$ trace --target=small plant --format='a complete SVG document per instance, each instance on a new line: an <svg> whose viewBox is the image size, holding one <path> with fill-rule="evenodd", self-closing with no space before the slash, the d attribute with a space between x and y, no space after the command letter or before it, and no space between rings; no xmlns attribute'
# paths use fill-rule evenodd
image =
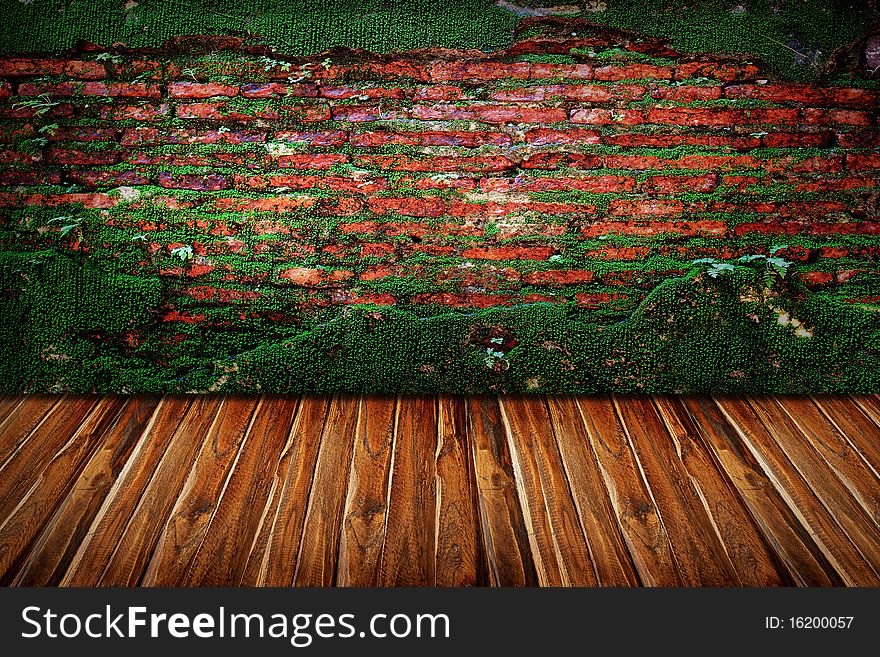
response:
<svg viewBox="0 0 880 657"><path fill-rule="evenodd" d="M41 115L45 114L55 107L61 102L53 99L48 93L44 93L32 98L12 104L13 109L29 108L34 109L36 115Z"/></svg>
<svg viewBox="0 0 880 657"><path fill-rule="evenodd" d="M175 248L171 250L171 255L180 258L180 260L184 262L193 258L193 247L190 245L184 245Z"/></svg>
<svg viewBox="0 0 880 657"><path fill-rule="evenodd" d="M141 241L146 242L148 237L146 233L140 233L133 236L132 236L131 240L134 241Z"/></svg>
<svg viewBox="0 0 880 657"><path fill-rule="evenodd" d="M702 264L709 265L706 272L711 278L716 278L725 271L732 271L735 267L731 264L719 261L713 258L702 258L693 261L692 264Z"/></svg>
<svg viewBox="0 0 880 657"><path fill-rule="evenodd" d="M75 223L67 224L63 226L59 229L59 233L62 238L67 237L72 231L80 229L80 223L76 222Z"/></svg>
<svg viewBox="0 0 880 657"><path fill-rule="evenodd" d="M114 65L118 65L122 62L122 58L120 55L112 54L108 52L102 52L96 56L96 61L111 61Z"/></svg>

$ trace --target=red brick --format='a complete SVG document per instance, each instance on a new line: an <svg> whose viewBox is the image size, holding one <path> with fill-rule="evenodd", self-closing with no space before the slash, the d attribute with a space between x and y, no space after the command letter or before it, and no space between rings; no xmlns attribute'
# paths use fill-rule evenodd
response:
<svg viewBox="0 0 880 657"><path fill-rule="evenodd" d="M675 70L675 80L703 77L728 82L744 80L754 80L760 73L760 69L753 64L742 62L720 62L708 60L710 61L695 61L678 64Z"/></svg>
<svg viewBox="0 0 880 657"><path fill-rule="evenodd" d="M313 84L258 83L247 83L240 86L240 92L243 97L250 98L273 98L296 97L318 97L318 87Z"/></svg>
<svg viewBox="0 0 880 657"><path fill-rule="evenodd" d="M414 100L419 101L465 100L468 97L466 92L458 86L446 85L431 85L417 88L412 96Z"/></svg>
<svg viewBox="0 0 880 657"><path fill-rule="evenodd" d="M238 95L239 87L234 85L226 85L215 83L179 82L174 82L168 85L168 93L171 98L193 98L200 99L221 96L229 97Z"/></svg>
<svg viewBox="0 0 880 657"><path fill-rule="evenodd" d="M115 83L93 82L83 82L79 83L37 84L24 83L19 86L18 92L19 96L32 96L47 93L53 96L96 95L101 96L139 98L161 98L161 90L160 86L144 83Z"/></svg>
<svg viewBox="0 0 880 657"><path fill-rule="evenodd" d="M176 110L177 117L184 119L239 120L262 119L278 119L285 118L308 122L324 121L330 119L330 108L323 105L280 105L252 108L248 111L240 111L224 103L219 103L196 103L179 105Z"/></svg>
<svg viewBox="0 0 880 657"><path fill-rule="evenodd" d="M528 156L521 162L520 166L525 169L539 169L554 170L560 167L567 167L585 169L596 169L603 168L602 156L560 153L537 153Z"/></svg>
<svg viewBox="0 0 880 657"><path fill-rule="evenodd" d="M646 247L622 247L620 248L611 247L603 249L587 252L584 256L606 260L625 260L629 261L636 260L641 260L647 257L650 253L650 249Z"/></svg>
<svg viewBox="0 0 880 657"><path fill-rule="evenodd" d="M284 155L273 158L281 168L309 169L317 169L324 170L328 169L334 165L345 163L350 159L348 155L332 153L316 154L303 153L299 154Z"/></svg>
<svg viewBox="0 0 880 657"><path fill-rule="evenodd" d="M570 118L572 123L580 124L601 125L612 125L616 124L625 125L637 125L645 123L645 113L641 110L616 109L592 108L590 109L577 109L572 111Z"/></svg>
<svg viewBox="0 0 880 657"><path fill-rule="evenodd" d="M683 202L676 200L664 200L654 199L636 200L616 199L611 201L609 209L610 214L616 216L652 216L663 217L678 216L682 214L684 210Z"/></svg>
<svg viewBox="0 0 880 657"><path fill-rule="evenodd" d="M68 172L67 177L70 181L87 186L129 186L146 185L150 183L150 178L142 173L135 171L108 171L82 170Z"/></svg>
<svg viewBox="0 0 880 657"><path fill-rule="evenodd" d="M441 156L423 159L417 159L404 155L353 155L355 165L384 170L400 171L475 172L502 171L514 168L515 164L506 158L499 156L471 157L459 157Z"/></svg>
<svg viewBox="0 0 880 657"><path fill-rule="evenodd" d="M344 105L337 105L331 109L332 119L336 121L361 122L403 120L407 118L407 111L401 108L381 105L368 105L364 106Z"/></svg>
<svg viewBox="0 0 880 657"><path fill-rule="evenodd" d="M869 126L873 124L873 117L872 113L863 111L842 109L826 109L806 108L800 111L802 120L805 124L816 125L846 125Z"/></svg>
<svg viewBox="0 0 880 657"><path fill-rule="evenodd" d="M38 76L53 75L65 75L71 78L89 80L103 79L106 75L106 69L101 63L93 61L37 59L13 57L0 60L0 77L16 77L34 75Z"/></svg>
<svg viewBox="0 0 880 657"><path fill-rule="evenodd" d="M336 147L344 145L348 140L348 133L342 130L312 131L296 131L288 130L275 132L273 137L273 141L289 143L302 143L317 147Z"/></svg>
<svg viewBox="0 0 880 657"><path fill-rule="evenodd" d="M782 172L787 171L798 172L836 173L843 170L844 160L843 156L825 157L819 157L799 158L795 156L775 158L765 163L763 168L767 171L772 172Z"/></svg>
<svg viewBox="0 0 880 657"><path fill-rule="evenodd" d="M456 294L445 292L432 293L420 294L413 297L412 302L419 304L433 304L454 307L469 307L484 308L501 305L510 305L510 294L492 294L476 293Z"/></svg>
<svg viewBox="0 0 880 657"><path fill-rule="evenodd" d="M875 129L870 131L847 133L837 133L836 137L839 146L843 148L868 148L880 146L880 130Z"/></svg>
<svg viewBox="0 0 880 657"><path fill-rule="evenodd" d="M565 144L596 144L600 143L600 133L595 130L580 128L559 129L541 128L532 128L526 132L525 137L526 143L536 146L556 145Z"/></svg>
<svg viewBox="0 0 880 657"><path fill-rule="evenodd" d="M682 145L717 147L727 147L739 150L745 150L761 147L761 137L746 135L725 135L705 134L701 135L683 134L655 134L633 133L620 133L609 135L602 135L601 143L618 146L660 148Z"/></svg>
<svg viewBox="0 0 880 657"><path fill-rule="evenodd" d="M762 136L762 146L770 148L796 148L819 147L830 147L833 137L832 133L824 131L822 132L773 133Z"/></svg>
<svg viewBox="0 0 880 657"><path fill-rule="evenodd" d="M875 170L880 169L880 154L874 153L869 154L848 154L846 157L846 168L853 171Z"/></svg>
<svg viewBox="0 0 880 657"><path fill-rule="evenodd" d="M489 123L550 123L566 121L568 117L566 110L559 108L537 107L531 108L527 107L492 105L470 105L466 106L446 105L435 105L431 106L417 105L412 108L412 116L417 119L424 120L468 120Z"/></svg>
<svg viewBox="0 0 880 657"><path fill-rule="evenodd" d="M101 151L81 151L73 149L52 148L46 151L45 158L47 162L55 164L96 165L109 165L118 163L120 159L121 155L120 151L113 150Z"/></svg>
<svg viewBox="0 0 880 657"><path fill-rule="evenodd" d="M67 193L51 195L35 194L0 193L0 206L9 207L44 206L51 207L80 204L87 208L94 209L106 209L114 207L116 203L113 198L103 193Z"/></svg>
<svg viewBox="0 0 880 657"><path fill-rule="evenodd" d="M330 287L339 286L344 282L354 277L354 272L347 270L328 270L298 267L280 270L278 276L281 281L296 286L313 288L320 287Z"/></svg>
<svg viewBox="0 0 880 657"><path fill-rule="evenodd" d="M148 104L130 106L114 107L106 107L101 109L100 115L102 119L125 120L150 121L158 121L166 119L171 113L172 107L166 103L152 105Z"/></svg>
<svg viewBox="0 0 880 657"><path fill-rule="evenodd" d="M425 82L431 79L428 65L413 60L409 58L402 59L387 59L383 61L365 61L358 64L355 68L355 73L358 78L368 77L383 80L391 78L401 78ZM318 69L315 76L323 79L338 77L331 68L327 73Z"/></svg>
<svg viewBox="0 0 880 657"><path fill-rule="evenodd" d="M180 174L176 175L165 172L161 172L158 177L158 184L163 187L167 188L197 190L202 191L213 191L225 189L229 187L228 180L223 176L216 174Z"/></svg>
<svg viewBox="0 0 880 657"><path fill-rule="evenodd" d="M219 210L226 211L244 211L285 213L297 210L308 209L315 207L318 201L314 198L300 195L291 197L285 196L276 196L264 198L229 197L216 198L213 205Z"/></svg>
<svg viewBox="0 0 880 657"><path fill-rule="evenodd" d="M590 65L584 64L561 64L536 63L532 64L529 77L532 79L557 78L568 79L582 79L587 80L593 78L593 69Z"/></svg>
<svg viewBox="0 0 880 657"><path fill-rule="evenodd" d="M653 175L639 183L639 190L646 193L673 194L686 192L709 193L715 190L718 185L718 177L716 173L698 176L673 176Z"/></svg>
<svg viewBox="0 0 880 657"><path fill-rule="evenodd" d="M877 187L877 180L873 178L867 178L847 177L843 178L793 179L788 181L794 191L801 192L822 192L845 191L856 189L869 189Z"/></svg>
<svg viewBox="0 0 880 657"><path fill-rule="evenodd" d="M608 102L616 100L639 100L645 95L646 91L645 87L637 85L571 85L555 84L557 85L534 86L496 90L490 94L490 99L503 101L536 102L558 100L568 100L582 102Z"/></svg>
<svg viewBox="0 0 880 657"><path fill-rule="evenodd" d="M462 252L461 257L468 258L486 260L546 260L556 253L556 248L549 246L499 246L497 247L476 247L468 249Z"/></svg>
<svg viewBox="0 0 880 657"><path fill-rule="evenodd" d="M440 217L446 212L446 205L443 199L435 197L399 198L380 198L368 198L367 205L370 211L376 214L396 213L404 216L419 217Z"/></svg>
<svg viewBox="0 0 880 657"><path fill-rule="evenodd" d="M816 106L844 106L870 108L876 105L878 99L876 92L864 89L830 88L821 88L813 86L800 84L780 84L759 85L749 84L727 86L725 90L725 98L743 98L758 99L777 102L786 102Z"/></svg>
<svg viewBox="0 0 880 657"><path fill-rule="evenodd" d="M581 235L586 238L610 234L637 235L643 236L662 235L667 234L724 236L728 230L728 226L726 222L714 220L686 221L669 222L665 221L644 221L633 220L629 221L601 221L581 228Z"/></svg>
<svg viewBox="0 0 880 657"><path fill-rule="evenodd" d="M508 64L497 62L480 62L450 61L448 62L437 62L431 65L429 69L431 80L440 82L451 81L474 81L478 82L503 79L525 79L529 78L530 65L526 62Z"/></svg>
<svg viewBox="0 0 880 657"><path fill-rule="evenodd" d="M382 258L394 253L395 249L394 245L380 242L381 243L365 243L361 244L360 258L370 257L375 258ZM376 275L375 271L364 272L360 276L360 280L373 280L382 276ZM368 268L369 270L378 269L388 269L386 268Z"/></svg>
<svg viewBox="0 0 880 657"><path fill-rule="evenodd" d="M623 65L608 65L594 68L592 79L603 81L617 81L629 79L671 79L673 70L668 67L637 63L630 63Z"/></svg>
<svg viewBox="0 0 880 657"><path fill-rule="evenodd" d="M426 132L363 132L351 134L350 144L355 147L375 147L389 145L424 145L439 146L476 147L487 145L508 146L512 144L512 140L510 136L503 133L478 131L473 132L451 131L430 131Z"/></svg>
<svg viewBox="0 0 880 657"><path fill-rule="evenodd" d="M571 191L575 190L593 193L616 193L632 191L635 183L632 177L608 175L581 177L532 177L520 176L513 178L482 179L480 183L481 189L486 192L530 192L553 191Z"/></svg>
<svg viewBox="0 0 880 657"><path fill-rule="evenodd" d="M801 275L807 285L811 287L824 285L834 280L834 276L830 273L819 271L811 271L807 272L803 272Z"/></svg>
<svg viewBox="0 0 880 657"><path fill-rule="evenodd" d="M162 317L162 321L167 323L168 322L178 321L189 324L197 324L205 321L206 317L205 313L199 313L191 314L185 311L170 310L166 312Z"/></svg>
<svg viewBox="0 0 880 657"><path fill-rule="evenodd" d="M225 289L207 285L202 285L198 286L192 286L184 289L183 294L198 301L204 301L215 302L219 304L225 304L239 302L248 302L259 298L263 296L261 292L253 290L247 290Z"/></svg>
<svg viewBox="0 0 880 657"><path fill-rule="evenodd" d="M348 85L341 86L322 86L319 90L319 96L325 98L338 100L356 98L363 101L380 98L405 99L404 89L399 87L360 87Z"/></svg>
<svg viewBox="0 0 880 657"><path fill-rule="evenodd" d="M674 85L672 86L661 86L653 88L650 94L653 99L660 100L680 102L688 102L704 100L713 100L720 99L722 95L722 87L718 86L696 86Z"/></svg>
<svg viewBox="0 0 880 657"><path fill-rule="evenodd" d="M56 172L36 171L30 170L26 171L22 170L9 170L5 171L0 171L0 185L33 185L60 184L62 179L61 174Z"/></svg>
<svg viewBox="0 0 880 657"><path fill-rule="evenodd" d="M594 278L594 272L582 270L545 270L541 271L536 271L525 274L522 279L523 283L530 285L535 285L556 287L568 285L576 285L591 282Z"/></svg>
<svg viewBox="0 0 880 657"><path fill-rule="evenodd" d="M388 306L396 304L396 300L391 294L387 293L351 292L342 292L333 295L333 303L338 304L356 304L367 305Z"/></svg>
<svg viewBox="0 0 880 657"><path fill-rule="evenodd" d="M8 98L12 96L12 85L9 83L4 81L0 81L0 99Z"/></svg>

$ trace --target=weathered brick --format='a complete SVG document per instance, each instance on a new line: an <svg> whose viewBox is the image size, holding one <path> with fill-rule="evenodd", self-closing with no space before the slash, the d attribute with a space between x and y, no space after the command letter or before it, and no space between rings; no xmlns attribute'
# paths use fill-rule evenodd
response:
<svg viewBox="0 0 880 657"><path fill-rule="evenodd" d="M607 65L594 68L592 79L612 82L630 79L650 79L667 80L672 78L673 70L669 67L638 63L630 63L622 65Z"/></svg>
<svg viewBox="0 0 880 657"><path fill-rule="evenodd" d="M744 98L757 99L778 102L786 102L816 106L854 107L871 108L877 105L878 97L876 92L871 90L854 88L823 88L802 84L776 84L763 85L746 84L738 85L731 85L725 88L724 94L726 98Z"/></svg>
<svg viewBox="0 0 880 657"><path fill-rule="evenodd" d="M115 150L97 151L81 151L73 149L55 148L51 148L45 152L45 160L50 163L68 165L109 165L119 163L121 155L120 151Z"/></svg>
<svg viewBox="0 0 880 657"><path fill-rule="evenodd" d="M571 122L577 124L604 125L612 125L616 124L625 125L637 125L645 123L645 113L641 110L619 109L591 108L589 109L578 109L572 110L570 117Z"/></svg>
<svg viewBox="0 0 880 657"><path fill-rule="evenodd" d="M873 122L873 117L872 113L864 111L843 109L828 109L806 108L801 111L801 118L802 122L812 125L843 125L870 126Z"/></svg>
<svg viewBox="0 0 880 657"><path fill-rule="evenodd" d="M568 144L597 144L601 141L599 131L581 128L556 129L546 128L531 128L525 134L525 142L531 145L538 146L542 146Z"/></svg>
<svg viewBox="0 0 880 657"><path fill-rule="evenodd" d="M442 82L451 81L460 82L475 81L479 82L503 79L525 79L529 78L530 64L526 62L507 64L499 62L481 62L450 61L446 62L436 62L429 67L431 81Z"/></svg>
<svg viewBox="0 0 880 657"><path fill-rule="evenodd" d="M571 269L569 270L551 270L533 271L522 276L523 284L556 287L568 285L575 285L587 283L593 280L595 275L593 271Z"/></svg>
<svg viewBox="0 0 880 657"><path fill-rule="evenodd" d="M423 159L418 159L403 155L354 155L353 160L356 165L374 169L398 171L477 172L502 171L514 168L516 164L502 156L461 157L441 156Z"/></svg>
<svg viewBox="0 0 880 657"><path fill-rule="evenodd" d="M313 288L316 287L330 287L339 286L348 280L354 277L354 272L342 269L338 270L329 270L299 267L294 267L279 271L278 276L280 282L296 286Z"/></svg>
<svg viewBox="0 0 880 657"><path fill-rule="evenodd" d="M475 247L464 250L461 254L463 258L468 258L484 260L546 260L557 252L556 248L551 246L526 246L512 245L510 246L484 247Z"/></svg>
<svg viewBox="0 0 880 657"><path fill-rule="evenodd" d="M125 120L150 121L159 121L164 120L170 116L172 112L172 106L167 103L160 103L158 104L149 104L115 107L106 107L101 109L100 115L102 119Z"/></svg>
<svg viewBox="0 0 880 657"><path fill-rule="evenodd" d="M498 132L477 131L473 132L455 131L397 132L387 132L369 131L352 134L350 140L352 146L362 148L378 147L388 145L420 145L468 147L473 148L486 145L507 146L513 144L510 135Z"/></svg>
<svg viewBox="0 0 880 657"><path fill-rule="evenodd" d="M438 101L463 100L467 99L468 95L461 87L450 85L433 85L416 88L412 96L413 100L418 101Z"/></svg>
<svg viewBox="0 0 880 657"><path fill-rule="evenodd" d="M366 105L362 106L348 105L338 105L331 108L332 119L336 121L359 122L385 121L402 120L408 118L407 112L404 108L381 105Z"/></svg>
<svg viewBox="0 0 880 657"><path fill-rule="evenodd" d="M446 213L446 204L442 198L434 197L394 198L368 198L367 205L370 211L376 214L396 213L404 216L419 217L439 217Z"/></svg>
<svg viewBox="0 0 880 657"><path fill-rule="evenodd" d="M386 98L397 99L404 99L406 96L403 88L399 87L366 87L347 85L339 86L323 86L319 88L319 96L325 98L338 100L343 99L357 99L363 101Z"/></svg>
<svg viewBox="0 0 880 657"><path fill-rule="evenodd" d="M833 138L833 133L826 131L819 132L799 132L777 133L766 134L762 136L762 146L770 148L794 148L827 147L831 145Z"/></svg>
<svg viewBox="0 0 880 657"><path fill-rule="evenodd" d="M324 170L328 169L334 165L344 163L349 160L349 156L342 154L334 153L314 154L304 153L278 156L274 159L279 167L283 168L306 169L317 169Z"/></svg>
<svg viewBox="0 0 880 657"><path fill-rule="evenodd" d="M216 103L195 103L179 105L176 109L176 117L183 119L239 120L264 119L280 119L284 118L306 122L326 121L330 119L330 107L323 105L279 105L238 109L234 106L221 102Z"/></svg>
<svg viewBox="0 0 880 657"><path fill-rule="evenodd" d="M246 98L287 98L291 97L302 98L313 98L318 96L318 88L315 84L281 83L247 83L241 85L240 90L241 95Z"/></svg>
<svg viewBox="0 0 880 657"><path fill-rule="evenodd" d="M675 69L674 80L682 80L692 78L709 78L726 82L746 80L753 80L760 74L760 70L756 65L740 62L722 62L710 60L703 61L698 60L678 64Z"/></svg>
<svg viewBox="0 0 880 657"><path fill-rule="evenodd" d="M525 102L538 102L558 100L567 100L583 102L608 102L616 100L639 100L646 94L646 88L639 85L573 85L555 84L557 85L534 86L500 89L492 92L490 96L491 100Z"/></svg>
<svg viewBox="0 0 880 657"><path fill-rule="evenodd" d="M880 169L880 154L874 153L869 154L848 154L845 161L847 169L854 171L876 170Z"/></svg>
<svg viewBox="0 0 880 657"><path fill-rule="evenodd" d="M93 82L78 82L49 84L23 83L19 85L18 96L35 96L43 94L61 97L83 95L87 96L91 95L130 98L161 98L161 89L159 85L144 83L110 83L91 81Z"/></svg>
<svg viewBox="0 0 880 657"><path fill-rule="evenodd" d="M641 200L615 199L610 202L609 210L610 214L616 216L646 216L665 217L678 216L682 214L684 210L684 205L682 201L676 200L647 199Z"/></svg>
<svg viewBox="0 0 880 657"><path fill-rule="evenodd" d="M213 191L229 188L229 184L226 177L216 174L174 174L166 172L161 172L158 177L158 185L168 188Z"/></svg>
<svg viewBox="0 0 880 657"><path fill-rule="evenodd" d="M0 60L0 77L10 78L26 76L65 75L74 79L94 80L103 79L106 75L106 69L100 62L94 61L68 60L58 60L35 58L13 57Z"/></svg>
<svg viewBox="0 0 880 657"><path fill-rule="evenodd" d="M317 147L336 147L344 145L348 140L348 132L341 130L313 131L300 131L286 130L273 133L272 141L290 143L299 143L306 144Z"/></svg>
<svg viewBox="0 0 880 657"><path fill-rule="evenodd" d="M438 292L436 293L426 293L417 295L413 298L413 302L428 305L440 305L454 307L469 307L484 308L502 305L510 305L511 296L508 294L489 294L473 292L469 293L459 294L444 292Z"/></svg>
<svg viewBox="0 0 880 657"><path fill-rule="evenodd" d="M707 174L699 176L675 176L653 175L639 183L639 190L646 193L673 194L689 192L710 193L718 187L718 174Z"/></svg>
<svg viewBox="0 0 880 657"><path fill-rule="evenodd" d="M488 123L552 123L566 121L568 117L567 111L561 108L547 107L528 107L493 105L469 105L465 106L447 105L415 105L412 109L413 118L424 120L467 120Z"/></svg>
<svg viewBox="0 0 880 657"><path fill-rule="evenodd" d="M706 100L714 100L722 98L722 87L717 86L670 85L672 86L659 86L652 89L650 95L653 99L664 101L687 102Z"/></svg>
<svg viewBox="0 0 880 657"><path fill-rule="evenodd" d="M610 293L577 293L576 300L578 305L583 307L597 309L609 304L622 301L630 297L628 294Z"/></svg>
<svg viewBox="0 0 880 657"><path fill-rule="evenodd" d="M593 67L587 64L561 64L535 63L531 65L529 77L533 79L555 78L588 80L593 78Z"/></svg>
<svg viewBox="0 0 880 657"><path fill-rule="evenodd" d="M230 97L238 95L239 87L235 85L227 85L216 83L180 82L174 82L168 85L168 90L170 97L174 98L197 99L216 97L221 96Z"/></svg>

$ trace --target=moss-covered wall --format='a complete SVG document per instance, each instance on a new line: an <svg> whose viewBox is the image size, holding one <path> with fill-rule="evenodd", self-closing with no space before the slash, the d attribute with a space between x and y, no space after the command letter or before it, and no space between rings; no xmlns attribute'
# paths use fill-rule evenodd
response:
<svg viewBox="0 0 880 657"><path fill-rule="evenodd" d="M748 58L680 54L662 42L574 21L529 19L520 24L514 44L493 54L432 50L386 55L336 50L305 58L290 57L241 39L179 38L161 50L92 48L65 56L16 55L0 60L0 290L0 376L5 390L230 391L289 390L452 391L877 391L880 330L877 92L862 86L811 86L783 82Z"/></svg>

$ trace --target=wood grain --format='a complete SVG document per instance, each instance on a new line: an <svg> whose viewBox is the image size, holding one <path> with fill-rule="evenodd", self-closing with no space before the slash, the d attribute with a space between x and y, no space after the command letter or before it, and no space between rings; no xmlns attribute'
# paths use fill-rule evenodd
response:
<svg viewBox="0 0 880 657"><path fill-rule="evenodd" d="M89 461L30 552L28 559L16 577L15 585L32 586L58 585L96 515L145 430L151 423L162 399L151 397L134 397L128 400L107 431L102 443Z"/></svg>
<svg viewBox="0 0 880 657"><path fill-rule="evenodd" d="M552 431L548 431L550 423L545 403L541 396L504 398L501 407L514 468L514 474L519 486L520 498L540 584L552 586L596 586L597 580L589 551Z"/></svg>
<svg viewBox="0 0 880 657"><path fill-rule="evenodd" d="M496 586L536 586L538 580L519 501L515 479L499 405L497 399L488 397L476 397L467 399L468 433L474 437L472 446L484 547L489 565L491 583Z"/></svg>
<svg viewBox="0 0 880 657"><path fill-rule="evenodd" d="M203 541L231 472L245 442L258 402L254 397L227 397L218 408L213 422L205 435L195 461L162 529L141 582L142 586L156 586L169 587L182 585L185 576Z"/></svg>
<svg viewBox="0 0 880 657"><path fill-rule="evenodd" d="M267 501L255 536L250 547L241 579L241 584L259 586L290 586L293 581L309 496L322 435L330 404L330 398L305 394L301 399L287 441L276 464L269 464L274 471Z"/></svg>
<svg viewBox="0 0 880 657"><path fill-rule="evenodd" d="M123 586L483 586L880 585L880 398L873 396L570 397L296 396L164 396L71 395L0 397L0 585Z"/></svg>
<svg viewBox="0 0 880 657"><path fill-rule="evenodd" d="M435 551L435 563L436 585L453 587L486 585L488 581L488 564L480 537L481 533L479 507L477 502L476 477L472 459L472 438L468 430L467 410L464 398L442 396L438 401L437 447L435 457L436 484Z"/></svg>
<svg viewBox="0 0 880 657"><path fill-rule="evenodd" d="M359 411L345 501L337 567L336 586L372 587L378 584L380 558L385 535L388 489L392 456L397 401L395 397L362 397L359 401Z"/></svg>
<svg viewBox="0 0 880 657"><path fill-rule="evenodd" d="M588 542L599 585L604 586L635 586L639 584L639 578L628 551L602 478L602 474L589 443L590 438L582 421L576 399L565 396L550 396L547 401L550 424L577 510L582 530Z"/></svg>
<svg viewBox="0 0 880 657"><path fill-rule="evenodd" d="M789 460L785 452L775 440L779 430L790 432L782 411L774 413L760 405L756 407L747 401L730 398L719 398L716 403L735 426L742 439L769 478L816 540L817 544L840 575L850 585L877 585L880 581L870 564L862 553L851 541L844 526L854 528L862 535L861 518L847 519L830 512L823 502L829 501L819 497L798 469ZM855 511L857 507L854 501L831 501L834 507ZM806 438L789 435L785 442L806 442ZM779 420L780 426L773 425L773 433L768 428L764 421L771 422L772 418ZM819 478L816 472L812 478Z"/></svg>
<svg viewBox="0 0 880 657"><path fill-rule="evenodd" d="M434 562L436 550L435 542L436 490L435 454L437 447L437 400L432 397L412 397L397 406L396 412L393 463L387 508L384 544L380 563L379 582L380 586L411 586L436 584Z"/></svg>
<svg viewBox="0 0 880 657"><path fill-rule="evenodd" d="M675 453L688 476L721 541L739 580L742 585L763 587L789 585L794 583L748 511L746 503L741 499L732 483L700 438L700 433L678 399L668 396L657 396L654 400L674 445Z"/></svg>
<svg viewBox="0 0 880 657"><path fill-rule="evenodd" d="M333 398L326 418L305 517L298 559L293 581L294 585L313 586L329 586L334 582L346 489L348 480L345 474L349 472L358 419L359 405L355 396L341 395Z"/></svg>
<svg viewBox="0 0 880 657"><path fill-rule="evenodd" d="M671 543L647 484L640 471L626 433L612 401L607 397L578 397L577 403L594 454L599 464L612 506L641 581L647 586L682 586L683 580L674 557Z"/></svg>

